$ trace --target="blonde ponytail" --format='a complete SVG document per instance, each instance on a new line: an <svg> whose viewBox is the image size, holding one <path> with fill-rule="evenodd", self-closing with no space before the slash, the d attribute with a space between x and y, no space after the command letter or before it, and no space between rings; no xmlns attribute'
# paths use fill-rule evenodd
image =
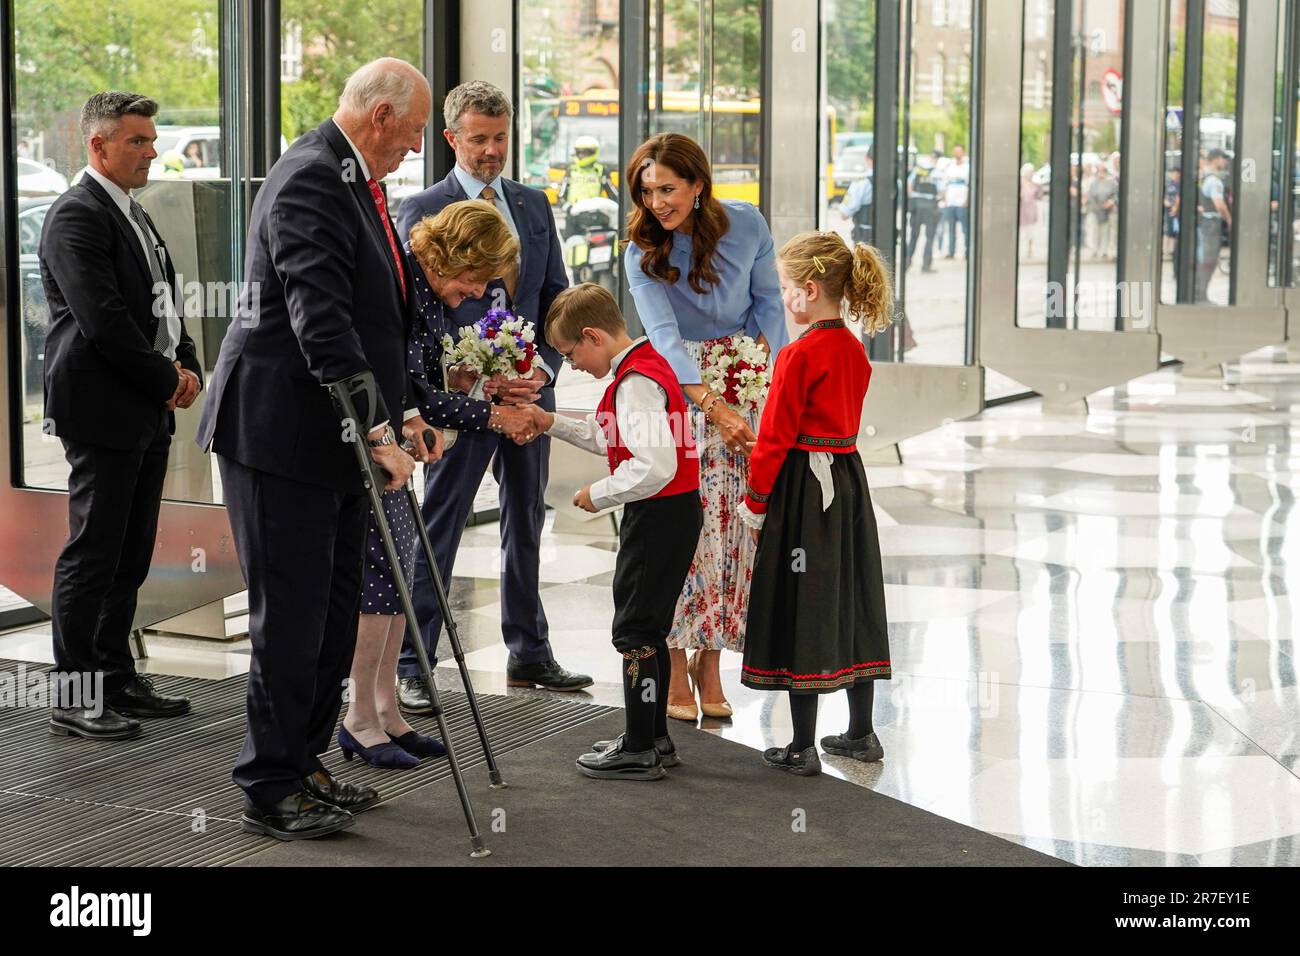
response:
<svg viewBox="0 0 1300 956"><path fill-rule="evenodd" d="M852 253L852 267L844 292L849 314L864 324L865 331L871 336L883 331L890 325L893 299L890 277L876 249L863 243L856 243Z"/></svg>

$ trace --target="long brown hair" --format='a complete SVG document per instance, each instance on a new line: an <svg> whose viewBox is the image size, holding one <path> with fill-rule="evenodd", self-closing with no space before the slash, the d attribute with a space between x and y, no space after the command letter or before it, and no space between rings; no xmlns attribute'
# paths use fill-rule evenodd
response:
<svg viewBox="0 0 1300 956"><path fill-rule="evenodd" d="M652 164L664 166L692 184L703 183L699 198L700 207L693 212L692 259L688 279L691 290L703 295L721 280L711 262L719 240L728 231L729 223L725 210L712 193L712 173L707 157L699 145L687 136L677 133L660 133L640 144L630 159L625 174L634 207L628 217L628 232L626 242L634 243L642 251L641 268L649 276L671 284L680 279L680 270L668 263L674 235L644 205L641 193L643 171Z"/></svg>

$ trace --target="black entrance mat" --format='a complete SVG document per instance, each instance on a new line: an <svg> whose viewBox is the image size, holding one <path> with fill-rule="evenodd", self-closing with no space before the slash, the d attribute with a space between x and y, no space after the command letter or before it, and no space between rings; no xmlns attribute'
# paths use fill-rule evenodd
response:
<svg viewBox="0 0 1300 956"><path fill-rule="evenodd" d="M683 763L657 782L593 781L578 774L573 759L593 741L622 731L622 712L608 715L516 750L499 761L508 788L492 792L477 778L470 787L479 823L492 857L471 861L465 822L451 781L445 779L360 815L351 830L316 840L274 845L239 864L257 866L444 865L742 866L799 865L1066 866L1062 861L832 777L800 778L764 766L757 751L695 729L672 729Z"/></svg>
<svg viewBox="0 0 1300 956"><path fill-rule="evenodd" d="M229 778L245 732L245 676L208 680L158 676L159 692L189 697L193 711L185 717L144 721L144 735L131 741L93 741L49 735L48 708L0 706L0 866L223 865L267 849L268 838L241 832L242 795ZM526 692L509 696L479 695L480 706L496 753L500 755L615 711L548 694ZM326 768L349 781L375 785L386 799L399 797L449 776L447 760L424 761L418 768L402 772L373 769L358 760L345 764L336 745L322 758ZM441 695L450 732L476 800L486 803L488 777L466 696L445 690ZM11 685L27 686L29 675L45 675L50 666L0 660ZM424 716L411 721L423 733L437 733L434 720Z"/></svg>

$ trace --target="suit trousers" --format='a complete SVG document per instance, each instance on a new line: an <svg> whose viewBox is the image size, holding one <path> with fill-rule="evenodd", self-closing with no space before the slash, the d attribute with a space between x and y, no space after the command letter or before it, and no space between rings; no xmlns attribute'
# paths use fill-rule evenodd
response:
<svg viewBox="0 0 1300 956"><path fill-rule="evenodd" d="M365 496L339 492L254 469L226 456L218 456L233 535L248 589L252 657L247 688L247 732L232 777L255 805L268 806L301 789L301 779L322 768L318 755L330 748L356 643L369 503Z"/></svg>
<svg viewBox="0 0 1300 956"><path fill-rule="evenodd" d="M168 416L162 416L159 431L145 449L125 451L63 439L65 455L72 469L69 478L69 536L55 565L51 604L55 668L61 672L103 672L105 692L114 693L136 672L128 641L136 611L138 591L148 576L155 543L162 491L171 440Z"/></svg>
<svg viewBox="0 0 1300 956"><path fill-rule="evenodd" d="M612 587L615 608L612 626L612 643L621 654L652 645L661 653L667 654L667 636L672 627L676 606L696 551L703 522L703 510L698 490L685 493L630 502L625 505L619 533L619 547Z"/></svg>
<svg viewBox="0 0 1300 956"><path fill-rule="evenodd" d="M444 585L449 589L454 561L476 495L490 461L498 485L502 550L501 593L502 634L512 662L523 664L547 662L552 659L548 626L539 590L541 536L545 518L544 494L548 478L551 439L544 435L523 446L492 432L462 433L440 462L425 468L423 515ZM433 662L443 622L422 550L417 551L412 595L426 651ZM404 678L420 676L419 664L407 633L397 671ZM555 411L554 390L542 389L538 404L548 411Z"/></svg>

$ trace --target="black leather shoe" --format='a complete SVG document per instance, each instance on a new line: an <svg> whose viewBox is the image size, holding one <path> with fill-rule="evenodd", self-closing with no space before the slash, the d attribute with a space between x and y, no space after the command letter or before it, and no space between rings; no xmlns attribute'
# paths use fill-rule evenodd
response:
<svg viewBox="0 0 1300 956"><path fill-rule="evenodd" d="M615 779L644 781L661 779L667 776L655 748L636 753L629 753L623 749L625 737L619 736L606 750L584 754L576 760L577 768L586 776L598 779Z"/></svg>
<svg viewBox="0 0 1300 956"><path fill-rule="evenodd" d="M811 746L802 751L792 752L791 744L783 747L769 749L764 752L763 759L767 765L801 776L813 776L821 773L821 766L816 747Z"/></svg>
<svg viewBox="0 0 1300 956"><path fill-rule="evenodd" d="M321 769L303 779L303 789L315 799L353 813L359 812L374 806L380 801L380 795L376 788L343 782L333 777L325 770Z"/></svg>
<svg viewBox="0 0 1300 956"><path fill-rule="evenodd" d="M553 660L545 662L526 664L509 663L507 673L507 685L513 686L531 687L535 685L550 690L567 692L576 691L589 686L594 682L589 675L570 673Z"/></svg>
<svg viewBox="0 0 1300 956"><path fill-rule="evenodd" d="M883 747L878 739L877 735L873 732L862 738L849 738L847 734L826 736L821 739L821 746L827 753L840 756L847 756L863 762L874 762L882 760L884 755Z"/></svg>
<svg viewBox="0 0 1300 956"><path fill-rule="evenodd" d="M155 689L152 678L146 675L137 674L132 676L122 688L115 692L106 695L106 702L109 707L126 716L148 718L181 716L189 713L191 708L187 698L160 695Z"/></svg>
<svg viewBox="0 0 1300 956"><path fill-rule="evenodd" d="M421 677L398 679L398 700L400 709L404 712L410 714L427 714L432 713L433 707L431 694L427 682Z"/></svg>
<svg viewBox="0 0 1300 956"><path fill-rule="evenodd" d="M654 739L654 748L659 756L661 765L665 768L671 768L679 765L680 761L670 736L666 736ZM613 740L603 740L595 742L592 746L592 750L597 753L605 752L619 740L617 738Z"/></svg>
<svg viewBox="0 0 1300 956"><path fill-rule="evenodd" d="M88 739L107 740L124 740L138 737L142 731L139 721L125 717L106 707L97 717L87 710L76 709L54 708L49 723L50 733L60 736L75 736Z"/></svg>
<svg viewBox="0 0 1300 956"><path fill-rule="evenodd" d="M283 841L310 839L336 832L351 826L354 821L352 813L323 802L300 790L270 807L260 808L247 801L240 821L243 832L264 834Z"/></svg>

